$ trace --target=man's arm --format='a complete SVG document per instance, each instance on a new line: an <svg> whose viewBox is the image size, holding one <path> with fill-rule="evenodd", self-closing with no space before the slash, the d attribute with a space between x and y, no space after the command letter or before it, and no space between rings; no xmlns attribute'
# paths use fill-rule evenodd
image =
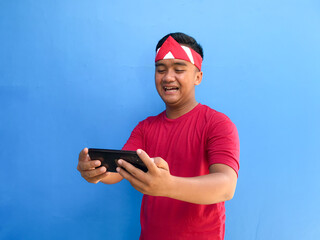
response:
<svg viewBox="0 0 320 240"><path fill-rule="evenodd" d="M168 196L169 197L176 199L193 203L202 204L211 204L226 201L232 199L235 191L237 180L237 175L235 171L230 167L226 165L222 164L214 164L209 167L210 174L197 177L188 178L176 177L172 177L171 190Z"/></svg>
<svg viewBox="0 0 320 240"><path fill-rule="evenodd" d="M211 204L230 200L233 196L235 191L237 180L237 173L230 167L223 164L215 164L211 165L209 171L211 172L207 175L188 178L171 176L168 165L162 158L157 158L151 159L143 150L138 150L137 153L147 166L149 171L146 173L134 167L130 164L122 160L118 163L125 169L117 168L117 170L123 178L127 179L135 189L145 194L155 196L162 196L197 204Z"/></svg>
<svg viewBox="0 0 320 240"><path fill-rule="evenodd" d="M114 184L119 182L124 178L118 173L109 172L109 175L106 177L100 180L100 182L104 183L105 184Z"/></svg>

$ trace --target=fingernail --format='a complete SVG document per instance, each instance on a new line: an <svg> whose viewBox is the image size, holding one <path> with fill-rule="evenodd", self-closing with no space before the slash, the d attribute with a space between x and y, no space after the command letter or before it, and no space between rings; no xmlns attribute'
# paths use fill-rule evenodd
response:
<svg viewBox="0 0 320 240"><path fill-rule="evenodd" d="M154 158L152 158L151 159L154 163Z"/></svg>
<svg viewBox="0 0 320 240"><path fill-rule="evenodd" d="M121 165L122 165L122 160L118 160L118 164Z"/></svg>
<svg viewBox="0 0 320 240"><path fill-rule="evenodd" d="M139 148L137 151L138 154L141 154L142 152L141 148L140 150Z"/></svg>
<svg viewBox="0 0 320 240"><path fill-rule="evenodd" d="M95 162L94 165L96 166L98 166L102 163L98 162Z"/></svg>
<svg viewBox="0 0 320 240"><path fill-rule="evenodd" d="M118 172L120 172L120 167L117 167L116 170Z"/></svg>

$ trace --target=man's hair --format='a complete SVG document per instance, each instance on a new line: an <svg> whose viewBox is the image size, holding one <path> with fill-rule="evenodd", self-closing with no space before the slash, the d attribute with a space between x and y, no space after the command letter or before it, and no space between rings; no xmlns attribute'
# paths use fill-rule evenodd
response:
<svg viewBox="0 0 320 240"><path fill-rule="evenodd" d="M188 46L198 53L199 53L203 60L203 51L202 47L199 43L198 44L194 38L185 34L180 32L175 32L177 33L170 33L163 37L158 43L156 47L156 51L160 48L169 36L173 37L179 44Z"/></svg>

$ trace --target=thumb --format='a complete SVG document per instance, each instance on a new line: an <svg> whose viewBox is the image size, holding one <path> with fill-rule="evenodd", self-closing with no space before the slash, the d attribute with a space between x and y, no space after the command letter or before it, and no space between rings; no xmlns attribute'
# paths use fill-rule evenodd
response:
<svg viewBox="0 0 320 240"><path fill-rule="evenodd" d="M84 148L80 153L79 156L79 161L89 161L90 160L88 156L88 148Z"/></svg>
<svg viewBox="0 0 320 240"><path fill-rule="evenodd" d="M156 157L152 159L154 159L154 162L158 168L161 168L165 170L169 171L169 166L167 162L163 159L160 157Z"/></svg>

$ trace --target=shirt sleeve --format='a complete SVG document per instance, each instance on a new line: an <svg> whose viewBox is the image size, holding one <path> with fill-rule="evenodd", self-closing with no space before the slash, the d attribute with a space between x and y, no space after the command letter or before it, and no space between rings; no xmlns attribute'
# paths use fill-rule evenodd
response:
<svg viewBox="0 0 320 240"><path fill-rule="evenodd" d="M122 150L126 150L135 151L138 149L144 149L143 146L143 122L139 122L139 124L135 127L131 133L131 134L125 145L123 146Z"/></svg>
<svg viewBox="0 0 320 240"><path fill-rule="evenodd" d="M221 113L218 114L222 114L218 117L214 117L215 120L211 122L208 128L207 145L207 153L209 165L215 164L219 164L218 163L227 165L234 169L238 176L239 169L240 145L238 133L237 129L235 125L228 117Z"/></svg>

